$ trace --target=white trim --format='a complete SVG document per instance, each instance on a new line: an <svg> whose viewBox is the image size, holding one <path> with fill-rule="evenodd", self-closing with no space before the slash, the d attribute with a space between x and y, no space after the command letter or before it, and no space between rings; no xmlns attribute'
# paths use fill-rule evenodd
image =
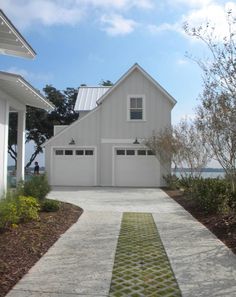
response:
<svg viewBox="0 0 236 297"><path fill-rule="evenodd" d="M5 53L5 50L8 52L15 52L15 55L20 56L27 58L35 58L36 54L36 53L30 45L16 28L13 24L4 13L0 8L0 19L2 20L9 30L9 34L11 34L13 33L18 41L19 42L20 42L22 47L25 48L29 52L27 53L16 50L18 49L15 50L3 49ZM15 44L14 46L16 46Z"/></svg>
<svg viewBox="0 0 236 297"><path fill-rule="evenodd" d="M116 146L112 146L112 185L114 188L115 184L115 152Z"/></svg>
<svg viewBox="0 0 236 297"><path fill-rule="evenodd" d="M123 144L121 143L127 144L125 143L129 144L133 144L134 140L135 142L135 136L134 138L126 139L118 139L106 138L102 138L101 141L102 144ZM141 139L137 139L140 140L141 142Z"/></svg>
<svg viewBox="0 0 236 297"><path fill-rule="evenodd" d="M132 94L130 95L131 94L127 95L127 121L130 122L145 122L146 120L146 96L143 94ZM130 119L130 99L133 98L142 98L142 119Z"/></svg>
<svg viewBox="0 0 236 297"><path fill-rule="evenodd" d="M10 102L6 101L6 114L4 126L5 126L4 138L3 143L4 141L4 148L5 146L3 161L3 192L5 193L7 189L7 179L8 155L8 147L9 129L9 103ZM2 194L1 192L0 194Z"/></svg>
<svg viewBox="0 0 236 297"><path fill-rule="evenodd" d="M8 111L10 112L21 111L26 111L26 105L18 101L11 96L6 93L1 88L0 91L0 97L5 100L9 103L9 108L12 108Z"/></svg>
<svg viewBox="0 0 236 297"><path fill-rule="evenodd" d="M31 97L29 98L33 101L29 102L28 102L27 98L26 101L23 96L22 94L22 97L24 98L20 98L20 103L23 104L33 106L40 108L49 110L53 110L54 109L54 105L49 101L36 89L21 76L17 74L0 71L0 79L14 84L14 88L15 90L20 92L21 90ZM8 93L12 98L12 96L9 91ZM33 103L35 102L36 104Z"/></svg>
<svg viewBox="0 0 236 297"><path fill-rule="evenodd" d="M76 150L89 148L87 149L93 149L94 151L94 155L93 155L95 159L94 166L94 185L92 186L97 186L97 159L98 161L97 154L97 146L86 146L68 145L60 146L52 146L51 148L50 173L50 184L52 184L54 180L53 179L53 166L54 154L54 150L59 149L67 149Z"/></svg>
<svg viewBox="0 0 236 297"><path fill-rule="evenodd" d="M26 115L26 111L18 111L17 131L17 164L16 179L17 183L24 179L25 177L25 168L24 170L25 162L25 137Z"/></svg>
<svg viewBox="0 0 236 297"><path fill-rule="evenodd" d="M156 88L160 91L166 96L173 106L178 102L161 86L161 85L144 70L139 64L135 63L117 82L97 101L97 104L101 104L103 100L108 97L108 95L124 81L135 69L138 69L150 82L154 84Z"/></svg>

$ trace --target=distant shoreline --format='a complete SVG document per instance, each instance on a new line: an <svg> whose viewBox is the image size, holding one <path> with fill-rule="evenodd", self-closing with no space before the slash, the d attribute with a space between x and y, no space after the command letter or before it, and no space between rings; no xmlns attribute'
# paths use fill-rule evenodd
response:
<svg viewBox="0 0 236 297"><path fill-rule="evenodd" d="M225 172L223 168L216 168L206 167L208 168L204 168L200 171L203 172L210 172L223 173ZM175 172L182 172L182 171L186 172L190 172L192 171L188 168L179 169L171 168L172 173ZM15 170L15 166L8 166L8 171L13 171ZM32 172L34 171L34 167L29 167L27 170L27 171ZM45 171L45 167L43 165L41 168L40 166L40 171L44 172Z"/></svg>
<svg viewBox="0 0 236 297"><path fill-rule="evenodd" d="M203 172L216 172L223 173L226 171L222 168L204 168L200 171ZM183 171L186 172L191 172L191 169L189 168L177 169L173 168L171 169L173 174L173 172L181 172Z"/></svg>

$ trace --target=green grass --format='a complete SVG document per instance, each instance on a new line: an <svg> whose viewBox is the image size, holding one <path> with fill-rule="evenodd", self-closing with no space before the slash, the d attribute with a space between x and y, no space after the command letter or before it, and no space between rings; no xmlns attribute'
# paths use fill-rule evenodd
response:
<svg viewBox="0 0 236 297"><path fill-rule="evenodd" d="M119 297L126 296L137 297L141 296L170 297L179 297L181 294L163 246L152 215L147 213L124 213L122 221L120 233L117 246L109 296Z"/></svg>

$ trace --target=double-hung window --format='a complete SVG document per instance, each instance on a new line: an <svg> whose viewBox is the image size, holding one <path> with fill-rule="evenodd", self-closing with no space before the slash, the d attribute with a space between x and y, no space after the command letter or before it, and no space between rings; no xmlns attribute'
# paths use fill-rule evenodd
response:
<svg viewBox="0 0 236 297"><path fill-rule="evenodd" d="M129 96L128 99L128 120L144 120L144 100L143 96Z"/></svg>

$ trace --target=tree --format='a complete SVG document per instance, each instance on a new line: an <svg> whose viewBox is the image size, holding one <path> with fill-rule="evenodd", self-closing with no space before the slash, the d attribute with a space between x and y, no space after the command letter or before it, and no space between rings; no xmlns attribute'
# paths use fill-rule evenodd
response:
<svg viewBox="0 0 236 297"><path fill-rule="evenodd" d="M113 86L113 83L109 80L101 80L101 83L100 81L99 85L104 86Z"/></svg>
<svg viewBox="0 0 236 297"><path fill-rule="evenodd" d="M14 161L15 162L15 166L16 168L17 157L17 153L16 148L17 150L16 142L17 144L17 120L18 118L17 113L15 113L11 112L10 114L9 112L9 130L8 147L8 152L11 157Z"/></svg>
<svg viewBox="0 0 236 297"><path fill-rule="evenodd" d="M32 107L27 106L26 125L26 143L33 141L35 146L35 149L28 162L25 167L28 168L39 154L43 152L42 146L46 140L53 136L53 129L54 125L69 125L74 121L78 119L79 113L74 111L74 106L78 92L77 89L72 88L68 88L64 91L60 91L48 84L44 89L45 97L54 104L55 108L54 110L48 113L47 111L40 109ZM15 161L17 160L17 155L16 146L17 115L15 115L10 121L8 153L12 156Z"/></svg>
<svg viewBox="0 0 236 297"><path fill-rule="evenodd" d="M231 10L227 14L228 33L222 39L217 35L216 28L208 24L195 28L190 29L188 25L184 25L186 33L202 42L206 45L210 54L208 59L203 60L194 58L194 60L199 65L203 72L203 90L200 99L201 103L197 108L196 124L201 135L205 142L211 149L215 158L225 170L231 182L232 191L236 192L236 20L233 18Z"/></svg>
<svg viewBox="0 0 236 297"><path fill-rule="evenodd" d="M154 132L152 136L147 140L145 144L154 152L160 163L160 164L168 169L168 165L170 168L170 163L172 162L176 170L178 169L182 177L188 176L193 177L200 176L203 168L207 165L210 157L209 151L203 141L199 135L197 127L192 123L185 121L181 121L179 124L171 128L168 128L160 132ZM188 168L188 172L186 172L185 168Z"/></svg>

